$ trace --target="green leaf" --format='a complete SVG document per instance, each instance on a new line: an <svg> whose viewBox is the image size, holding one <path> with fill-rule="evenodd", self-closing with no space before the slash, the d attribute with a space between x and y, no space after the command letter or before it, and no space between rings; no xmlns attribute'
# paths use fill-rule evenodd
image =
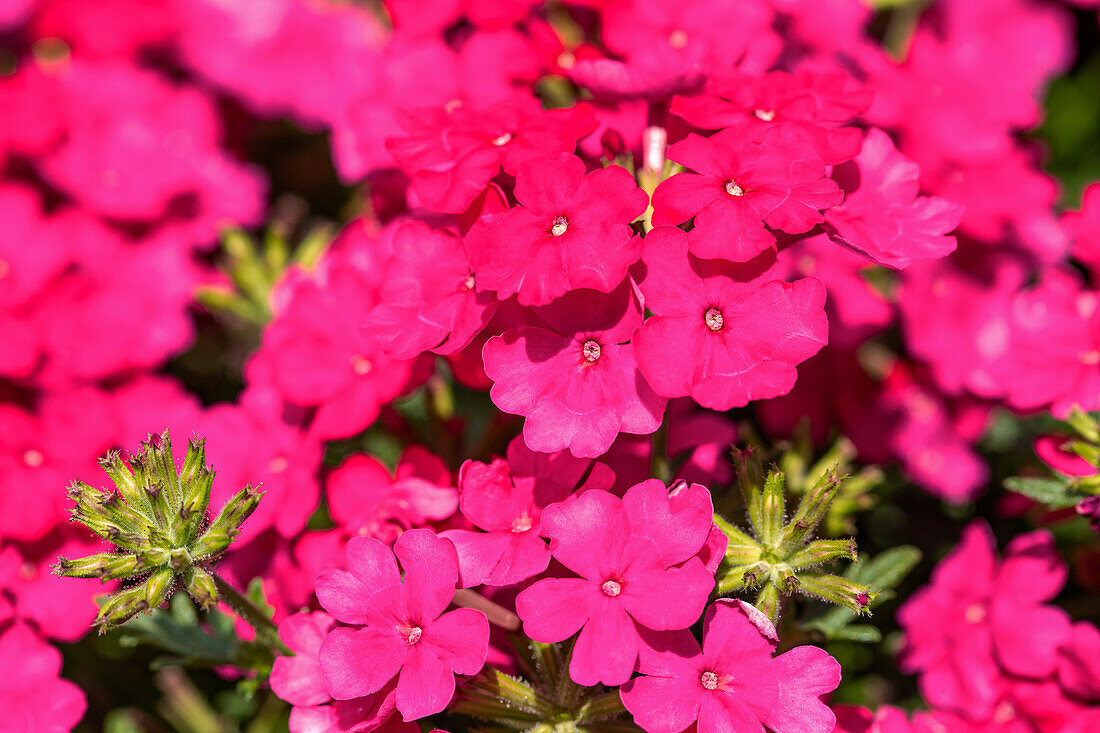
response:
<svg viewBox="0 0 1100 733"><path fill-rule="evenodd" d="M1013 477L1005 480L1004 485L1010 490L1024 495L1046 505L1056 508L1067 508L1075 505L1084 497L1067 485L1065 481L1055 478Z"/></svg>
<svg viewBox="0 0 1100 733"><path fill-rule="evenodd" d="M852 579L870 586L879 591L888 591L895 588L921 560L922 552L915 546L898 546L881 553L869 562L859 561L850 567L846 575Z"/></svg>
<svg viewBox="0 0 1100 733"><path fill-rule="evenodd" d="M863 643L879 643L882 639L881 631L876 627L868 624L849 624L838 629L830 639L837 640L851 641Z"/></svg>
<svg viewBox="0 0 1100 733"><path fill-rule="evenodd" d="M168 610L158 610L146 616L137 617L122 629L126 643L133 645L144 643L156 646L192 664L208 666L235 664L240 641L234 632L231 618L215 611L207 615L208 631L200 624L192 603L186 594L177 594L171 599Z"/></svg>

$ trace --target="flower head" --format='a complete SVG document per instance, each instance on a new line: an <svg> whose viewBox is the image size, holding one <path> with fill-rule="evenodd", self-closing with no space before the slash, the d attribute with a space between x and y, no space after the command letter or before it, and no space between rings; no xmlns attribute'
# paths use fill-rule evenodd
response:
<svg viewBox="0 0 1100 733"><path fill-rule="evenodd" d="M622 499L603 491L588 491L542 511L542 534L550 539L553 558L580 577L544 578L520 593L515 603L528 637L541 642L561 642L579 631L569 668L571 678L581 685L619 685L629 679L638 659L641 629L662 630L686 628L697 620L715 581L698 557L709 535L712 509L708 490L700 486L691 486L681 498L671 497L661 481L651 480L629 489Z"/></svg>
<svg viewBox="0 0 1100 733"><path fill-rule="evenodd" d="M786 393L795 384L797 365L814 354L827 342L828 326L824 310L825 292L819 281L810 278L789 284L778 279L766 261L739 266L723 261L702 261L688 252L698 232L686 233L675 227L658 227L647 236L644 257L646 276L640 285L647 307L656 315L645 322L632 339L640 371L659 394L668 397L692 396L703 407L725 410Z"/></svg>
<svg viewBox="0 0 1100 733"><path fill-rule="evenodd" d="M715 733L728 730L749 731L766 729L779 733L832 733L836 716L818 697L835 689L840 681L840 665L819 647L801 646L773 658L778 637L773 626L756 608L741 601L719 600L708 608L704 622L702 647L689 632L644 633L639 666L642 676L629 681L621 687L622 701L640 726L651 733L678 733L697 722L699 733Z"/></svg>
<svg viewBox="0 0 1100 733"><path fill-rule="evenodd" d="M330 694L337 700L349 700L378 692L396 678L395 703L407 722L442 711L450 701L455 689L455 674L474 675L483 667L487 651L489 629L485 614L465 607L444 613L453 598L458 577L458 562L452 543L423 528L407 532L398 539L392 551L374 538L354 538L347 544L347 570L327 570L318 577L316 587L319 601L337 620L359 628L338 627L327 634L319 652L320 665Z"/></svg>
<svg viewBox="0 0 1100 733"><path fill-rule="evenodd" d="M637 260L642 245L629 226L646 209L647 197L624 168L614 165L586 174L584 162L575 155L564 154L558 157L530 160L517 171L516 197L520 205L502 213L483 216L465 239L480 289L495 290L501 299L516 294L522 305L545 305L574 289L587 288L609 293L623 281L628 267Z"/></svg>
<svg viewBox="0 0 1100 733"><path fill-rule="evenodd" d="M127 464L115 452L100 461L116 488L97 490L81 481L73 482L68 495L77 502L71 517L117 547L116 553L103 553L75 559L58 558L57 571L60 575L107 580L145 576L139 585L115 592L101 608L95 623L103 630L121 624L139 612L156 608L170 595L179 581L203 607L211 607L219 600L214 578L204 567L229 547L244 520L257 508L262 492L247 485L229 500L207 525L207 511L214 474L205 464L204 442L191 439L182 468L177 472L167 431L142 443L142 451Z"/></svg>
<svg viewBox="0 0 1100 733"><path fill-rule="evenodd" d="M653 195L653 225L678 225L694 217L698 236L692 240L692 253L704 258L720 258L743 262L774 246L776 240L767 227L790 233L804 233L823 220L820 210L840 203L844 196L836 183L825 177L825 164L792 130L771 127L759 135L745 135L742 131L730 128L706 138L693 134L669 147L667 157L697 172L676 174L660 184Z"/></svg>
<svg viewBox="0 0 1100 733"><path fill-rule="evenodd" d="M490 394L495 404L504 411L526 416L523 437L532 450L551 452L567 448L577 457L597 457L606 451L619 432L649 434L659 427L665 403L638 371L632 347L627 343L642 320L641 306L629 279L609 294L579 289L536 311L542 324L508 331L487 341L483 353L486 374L494 381Z"/></svg>

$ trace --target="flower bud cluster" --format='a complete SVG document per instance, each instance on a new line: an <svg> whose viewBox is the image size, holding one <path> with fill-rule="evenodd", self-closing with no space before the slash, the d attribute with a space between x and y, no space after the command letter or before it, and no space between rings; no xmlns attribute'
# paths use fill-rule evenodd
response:
<svg viewBox="0 0 1100 733"><path fill-rule="evenodd" d="M113 551L77 558L58 557L55 573L70 577L134 581L112 593L101 607L95 622L101 631L123 623L137 614L159 607L178 586L184 588L203 608L210 608L220 599L216 582L207 567L230 546L241 525L256 508L263 493L247 485L231 498L211 520L207 513L215 473L206 464L204 440L190 439L183 465L177 470L168 430L150 437L130 460L125 460L115 451L99 461L114 486L98 490L79 480L70 485L69 496L75 503L70 520L83 525L114 546Z"/></svg>

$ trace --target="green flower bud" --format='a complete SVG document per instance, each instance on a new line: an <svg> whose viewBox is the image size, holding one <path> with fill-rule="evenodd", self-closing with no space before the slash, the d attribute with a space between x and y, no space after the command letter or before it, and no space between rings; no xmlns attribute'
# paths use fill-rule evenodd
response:
<svg viewBox="0 0 1100 733"><path fill-rule="evenodd" d="M204 441L191 439L181 470L177 471L168 431L144 441L138 454L125 462L117 452L108 454L99 462L114 484L114 489L97 490L78 480L69 487L69 496L76 502L71 517L114 545L117 551L76 559L58 558L56 573L74 577L113 579L134 579L147 574L142 582L114 593L103 605L95 623L103 629L123 623L137 613L158 607L181 585L205 608L219 602L219 590L207 565L228 548L243 523L258 505L262 492L248 485L228 501L204 532L214 473L205 463Z"/></svg>
<svg viewBox="0 0 1100 733"><path fill-rule="evenodd" d="M816 573L803 573L799 575L804 593L847 608L858 613L869 612L869 605L877 594L867 586L836 575Z"/></svg>
<svg viewBox="0 0 1100 733"><path fill-rule="evenodd" d="M814 486L805 493L796 511L788 522L785 518L785 474L773 469L757 487L747 485L759 474L759 465L746 451L737 455L739 467L745 473L739 478L746 501L751 531L746 532L716 514L714 522L727 537L728 545L716 577L717 594L723 594L749 589L758 589L757 606L775 622L778 618L781 597L796 594L815 597L859 611L865 611L872 595L868 588L836 576L806 571L837 560L856 558L855 542L849 539L811 541L814 532L839 494L844 483L833 470L819 473Z"/></svg>
<svg viewBox="0 0 1100 733"><path fill-rule="evenodd" d="M211 574L199 567L190 567L184 577L184 581L187 591L196 602L205 609L209 609L216 605L219 598L215 582Z"/></svg>

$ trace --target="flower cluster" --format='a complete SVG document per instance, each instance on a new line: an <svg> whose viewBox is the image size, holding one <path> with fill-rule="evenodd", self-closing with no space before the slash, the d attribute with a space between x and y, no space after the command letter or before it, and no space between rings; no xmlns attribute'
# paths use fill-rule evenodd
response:
<svg viewBox="0 0 1100 733"><path fill-rule="evenodd" d="M27 671L0 689L0 728L72 728L87 706L51 647L159 607L177 584L203 606L195 627L220 630L211 560L225 589L254 587L277 661L244 669L249 699L269 680L295 731L414 730L428 716L467 716L512 730L636 725L647 731L1019 730L1081 733L1099 725L1095 619L1057 596L1067 584L1066 547L1095 541L1080 513L1100 527L1100 498L1035 489L989 508L899 610L901 671L915 676L928 712L827 705L835 689L846 701L883 698L841 684L837 645L889 633L891 610L862 626L851 621L892 598L902 576L857 553L855 538L881 556L899 543L905 516L957 520L1003 476L1045 471L1033 451L1075 486L1096 487L1100 432L1067 450L1042 412L1071 422L1100 407L1100 181L1063 193L1034 138L1047 85L1066 72L1085 74L1079 22L1095 25L1095 0L1088 0L729 0L15 0L0 4L0 650ZM179 467L157 436L168 426L178 441L202 435ZM947 521L920 539L934 552L960 536ZM116 490L91 488L102 456ZM1036 525L1074 520L1058 539ZM128 465L117 452L149 439ZM87 723L107 725L94 699ZM180 487L204 486L201 503Z"/></svg>

